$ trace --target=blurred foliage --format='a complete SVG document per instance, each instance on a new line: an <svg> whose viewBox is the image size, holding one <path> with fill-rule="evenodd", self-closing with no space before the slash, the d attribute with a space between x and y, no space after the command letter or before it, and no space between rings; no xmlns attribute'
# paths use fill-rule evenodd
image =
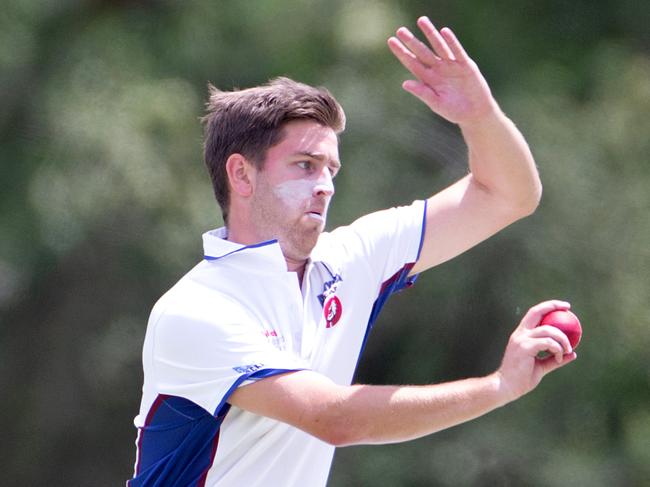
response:
<svg viewBox="0 0 650 487"><path fill-rule="evenodd" d="M0 384L4 393L0 454L4 485L120 485L131 473L141 381L140 351L148 313L156 298L201 257L200 233L222 223L201 158L202 133L199 122L209 81L224 89L250 86L282 74L330 88L346 108L349 126L342 139L343 171L339 177L330 225L344 224L369 211L426 197L466 172L466 151L456 128L433 116L399 87L406 74L389 53L384 41L401 24L413 26L418 15L428 14L436 23L452 25L489 80L497 98L529 138L546 188L539 211L464 255L421 276L417 287L392 299L373 332L356 380L373 383L430 383L494 371L510 331L530 304L552 297L569 299L586 329L577 363L546 378L538 389L521 400L476 421L407 444L339 449L329 485L421 486L568 485L613 486L646 485L650 476L650 189L648 114L650 110L650 5L629 0L512 1L334 0L199 1L159 0L7 0L0 15Z"/></svg>

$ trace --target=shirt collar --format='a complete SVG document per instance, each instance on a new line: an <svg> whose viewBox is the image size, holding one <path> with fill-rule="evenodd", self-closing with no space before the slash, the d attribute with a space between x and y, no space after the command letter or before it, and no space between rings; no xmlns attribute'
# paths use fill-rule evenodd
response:
<svg viewBox="0 0 650 487"><path fill-rule="evenodd" d="M262 265L270 266L275 270L280 270L286 272L286 263L277 240L271 240L249 245L244 245L226 240L227 236L227 231L226 226L203 233L204 258L210 261L239 256L244 257L252 265Z"/></svg>
<svg viewBox="0 0 650 487"><path fill-rule="evenodd" d="M203 233L204 258L209 261L213 261L230 257L240 256L244 258L253 266L263 263L270 266L275 270L287 272L286 261L279 245L277 239L270 240L250 245L244 245L226 240L228 233L226 227L222 227ZM319 251L318 243L307 262L307 267L311 264L320 262L324 265L325 263ZM258 259L262 259L261 263ZM320 236L322 238L324 234Z"/></svg>

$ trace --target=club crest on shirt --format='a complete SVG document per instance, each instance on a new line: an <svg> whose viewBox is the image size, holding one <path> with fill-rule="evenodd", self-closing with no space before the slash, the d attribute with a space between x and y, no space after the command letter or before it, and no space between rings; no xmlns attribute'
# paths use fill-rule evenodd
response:
<svg viewBox="0 0 650 487"><path fill-rule="evenodd" d="M324 305L323 311L326 322L326 328L330 328L336 325L340 319L342 314L342 305L340 299L336 296L332 296L327 299Z"/></svg>
<svg viewBox="0 0 650 487"><path fill-rule="evenodd" d="M325 302L329 296L334 295L337 289L339 284L342 280L341 276L339 274L335 274L331 280L324 283L322 293L318 295L319 302L324 306Z"/></svg>

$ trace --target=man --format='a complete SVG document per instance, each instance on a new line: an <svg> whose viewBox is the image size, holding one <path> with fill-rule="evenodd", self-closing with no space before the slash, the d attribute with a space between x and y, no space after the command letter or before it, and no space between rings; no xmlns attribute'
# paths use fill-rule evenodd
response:
<svg viewBox="0 0 650 487"><path fill-rule="evenodd" d="M325 486L335 446L406 441L464 422L505 404L533 389L545 374L576 359L565 334L550 326L536 327L545 313L570 306L562 301L547 301L530 309L512 335L498 371L484 377L426 386L379 386L349 385L371 326L388 295L412 283L417 273L450 259L532 212L539 202L541 187L532 157L522 135L500 110L479 70L449 29L438 30L423 16L417 23L429 42L427 46L402 27L388 42L390 49L416 79L404 83L403 88L423 101L436 113L459 125L469 149L470 174L427 200L365 216L349 226L322 234L334 188L333 180L340 167L337 136L344 129L344 115L338 104L327 91L280 78L262 87L228 93L212 90L206 123L205 156L226 227L204 234L205 259L178 282L155 306L148 325L143 356L145 377L140 415L136 418L138 452L132 486ZM535 356L546 349L555 357L541 361Z"/></svg>

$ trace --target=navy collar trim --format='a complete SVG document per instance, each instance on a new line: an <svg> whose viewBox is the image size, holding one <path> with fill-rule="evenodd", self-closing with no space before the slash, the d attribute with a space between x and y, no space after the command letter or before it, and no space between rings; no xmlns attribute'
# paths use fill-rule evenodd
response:
<svg viewBox="0 0 650 487"><path fill-rule="evenodd" d="M212 261L220 259L241 251L249 249L253 249L275 244L279 241L277 239L270 240L246 246L243 246L239 248L218 256L204 255L204 260Z"/></svg>

